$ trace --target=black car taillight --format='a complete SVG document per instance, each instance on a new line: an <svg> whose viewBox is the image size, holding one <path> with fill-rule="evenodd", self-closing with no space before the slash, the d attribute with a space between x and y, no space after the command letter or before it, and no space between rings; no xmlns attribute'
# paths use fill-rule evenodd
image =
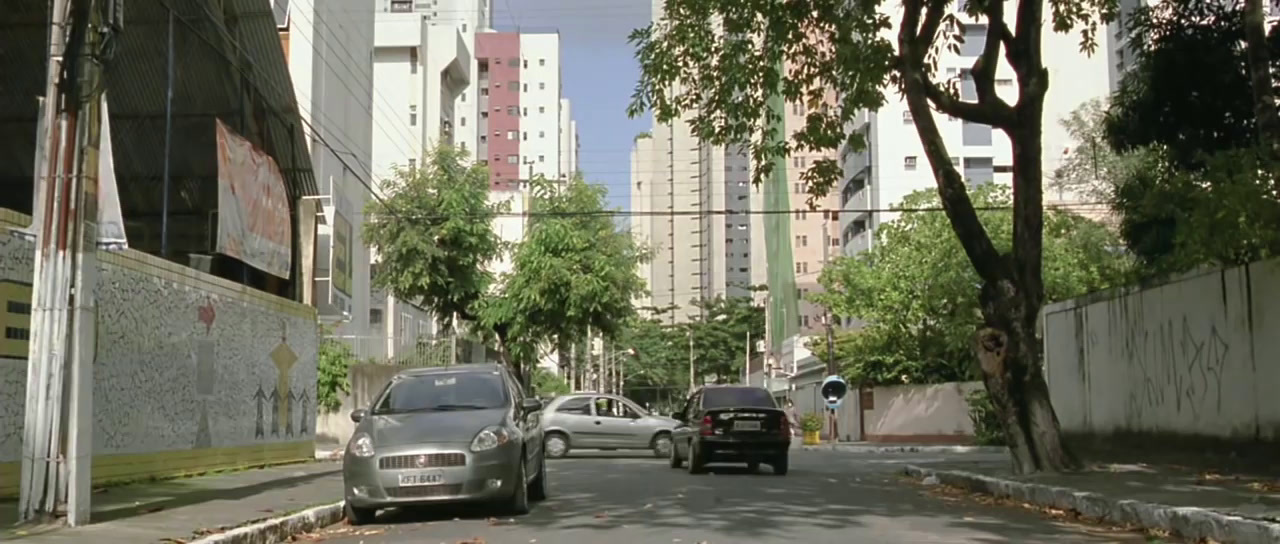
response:
<svg viewBox="0 0 1280 544"><path fill-rule="evenodd" d="M791 437L791 428L789 420L787 418L783 418L779 428L782 435L787 437Z"/></svg>
<svg viewBox="0 0 1280 544"><path fill-rule="evenodd" d="M712 423L712 417L708 415L703 418L700 429L700 434L704 436L709 436L714 434Z"/></svg>

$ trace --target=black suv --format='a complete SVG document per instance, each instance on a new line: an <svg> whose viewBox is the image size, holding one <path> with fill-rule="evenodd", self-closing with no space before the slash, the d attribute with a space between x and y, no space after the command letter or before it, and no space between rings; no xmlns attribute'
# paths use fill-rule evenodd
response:
<svg viewBox="0 0 1280 544"><path fill-rule="evenodd" d="M769 464L776 475L785 475L788 470L788 459L791 437L791 429L786 413L777 406L771 394L764 388L738 385L704 386L696 390L689 396L683 410L672 415L679 423L673 430L673 445L670 458L671 468L680 468L687 459L689 472L695 474L704 472L706 464L725 462L745 462L752 471L757 470L761 462Z"/></svg>

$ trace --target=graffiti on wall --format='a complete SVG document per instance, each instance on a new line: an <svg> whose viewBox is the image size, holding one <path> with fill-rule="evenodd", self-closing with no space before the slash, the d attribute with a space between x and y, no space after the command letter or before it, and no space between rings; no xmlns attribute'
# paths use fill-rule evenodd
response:
<svg viewBox="0 0 1280 544"><path fill-rule="evenodd" d="M1123 353L1126 360L1130 361L1137 382L1135 387L1130 387L1127 402L1130 413L1139 416L1149 411L1172 411L1178 414L1186 413L1197 419L1208 413L1221 413L1223 402L1223 375L1226 370L1231 346L1213 323L1206 328L1193 327L1187 315L1179 319L1171 319L1148 326L1133 327L1125 339Z"/></svg>

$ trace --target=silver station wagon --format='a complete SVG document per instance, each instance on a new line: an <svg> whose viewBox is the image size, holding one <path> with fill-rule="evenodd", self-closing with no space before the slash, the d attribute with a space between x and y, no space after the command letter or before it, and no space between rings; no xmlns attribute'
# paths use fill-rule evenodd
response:
<svg viewBox="0 0 1280 544"><path fill-rule="evenodd" d="M572 449L599 449L608 450L631 449L650 449L656 457L665 458L669 456L672 430L678 424L676 420L651 413L624 397L608 394L578 393L561 396L551 400L543 411L543 428L545 432L545 449L547 457L556 458L564 457Z"/></svg>
<svg viewBox="0 0 1280 544"><path fill-rule="evenodd" d="M406 370L396 375L375 399L370 409L353 410L351 418L357 425L343 458L345 513L353 525L371 522L380 508L448 502L493 501L512 514L528 513L530 501L546 499L547 484L540 418L541 400L526 398L509 372L497 363Z"/></svg>

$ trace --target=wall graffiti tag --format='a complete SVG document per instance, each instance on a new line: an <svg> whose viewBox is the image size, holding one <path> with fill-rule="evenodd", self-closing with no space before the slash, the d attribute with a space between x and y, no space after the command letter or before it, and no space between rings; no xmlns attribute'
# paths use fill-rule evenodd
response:
<svg viewBox="0 0 1280 544"><path fill-rule="evenodd" d="M1153 328L1136 326L1125 338L1124 355L1131 363L1137 379L1137 387L1131 388L1127 401L1129 413L1140 418L1149 411L1172 410L1176 414L1189 413L1195 420L1211 411L1220 413L1223 405L1222 382L1230 350L1229 342L1220 334L1216 325L1210 325L1207 330L1196 330L1186 315L1179 322L1173 319L1160 323Z"/></svg>

